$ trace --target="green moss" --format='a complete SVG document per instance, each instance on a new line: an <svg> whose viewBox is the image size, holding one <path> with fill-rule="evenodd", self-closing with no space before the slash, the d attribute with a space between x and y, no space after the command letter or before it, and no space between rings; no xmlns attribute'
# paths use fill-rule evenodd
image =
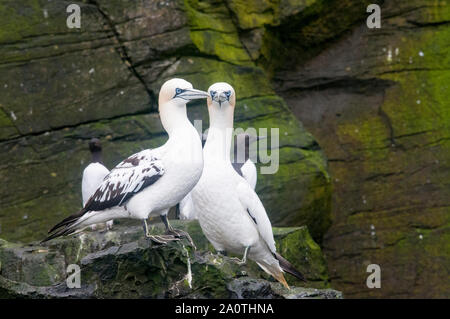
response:
<svg viewBox="0 0 450 319"><path fill-rule="evenodd" d="M305 160L286 164L281 164L276 174L272 175L259 175L258 179L257 192L264 204L267 212L273 224L278 226L307 225L316 241L321 242L323 235L331 223L330 209L331 201L331 193L330 182L328 176L318 172L314 163Z"/></svg>
<svg viewBox="0 0 450 319"><path fill-rule="evenodd" d="M305 276L308 281L306 284L291 276L286 276L289 284L292 285L319 288L329 288L327 264L320 247L311 237L306 227L302 227L300 228L275 228L273 229L276 242L277 251L293 265L298 270Z"/></svg>
<svg viewBox="0 0 450 319"><path fill-rule="evenodd" d="M251 97L261 97L269 95L273 96L274 92L262 69L255 67L239 66L216 60L202 57L193 57L187 56L180 59L173 68L170 73L164 74L162 76L155 85L158 87L169 78L176 77L181 77L193 83L195 87L205 90L212 84L216 82L226 82L232 84L238 98L238 102Z"/></svg>
<svg viewBox="0 0 450 319"><path fill-rule="evenodd" d="M202 2L193 1L189 0L185 0L185 6L189 22L191 39L200 52L209 55L216 56L220 59L234 64L250 66L252 63L239 38L237 31L232 22L229 14L224 4L213 3L208 1Z"/></svg>
<svg viewBox="0 0 450 319"><path fill-rule="evenodd" d="M191 31L191 38L193 42L200 51L205 54L217 56L219 59L236 64L245 65L250 65L250 63L248 55L242 46L236 33L225 33L206 30L207 31Z"/></svg>
<svg viewBox="0 0 450 319"><path fill-rule="evenodd" d="M275 0L252 0L248 1L242 0L228 0L228 4L234 15L236 16L238 25L242 29L252 29L263 26L267 24L273 24L276 19L278 15L277 13L279 6L279 1Z"/></svg>
<svg viewBox="0 0 450 319"><path fill-rule="evenodd" d="M13 137L18 136L19 133L14 124L12 119L6 114L2 108L2 104L0 104L0 140L12 138Z"/></svg>
<svg viewBox="0 0 450 319"><path fill-rule="evenodd" d="M2 26L0 29L0 43L9 42L14 42L19 40L24 36L32 34L36 32L34 28L43 20L43 16L39 2L38 0L28 1L24 8L22 3L19 4L17 1L10 0L8 1L4 1L0 6L0 21L2 21ZM27 12L27 15L24 15L20 12Z"/></svg>

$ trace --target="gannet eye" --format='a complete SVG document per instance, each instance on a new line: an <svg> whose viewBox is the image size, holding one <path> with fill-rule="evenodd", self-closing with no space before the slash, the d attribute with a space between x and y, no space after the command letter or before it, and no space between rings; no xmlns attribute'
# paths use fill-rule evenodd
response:
<svg viewBox="0 0 450 319"><path fill-rule="evenodd" d="M218 91L212 91L211 89L210 94L212 99L213 97L213 100L215 96L217 92Z"/></svg>
<svg viewBox="0 0 450 319"><path fill-rule="evenodd" d="M178 88L176 88L175 91L177 95L182 93L182 89Z"/></svg>
<svg viewBox="0 0 450 319"><path fill-rule="evenodd" d="M227 91L225 92L224 92L228 100L229 100L229 99L231 95L231 91Z"/></svg>

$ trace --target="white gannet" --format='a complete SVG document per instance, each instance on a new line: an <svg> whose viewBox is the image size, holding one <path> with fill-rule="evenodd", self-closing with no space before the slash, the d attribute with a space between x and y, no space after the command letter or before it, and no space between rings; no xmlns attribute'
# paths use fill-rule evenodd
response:
<svg viewBox="0 0 450 319"><path fill-rule="evenodd" d="M90 225L118 218L130 218L143 220L145 236L156 242L163 243L172 240L176 240L182 235L189 237L187 233L173 229L168 222L167 215L169 209L175 205L191 191L198 181L202 173L203 165L202 145L198 133L187 117L186 103L192 100L206 98L208 93L194 89L190 83L182 79L172 79L162 85L159 95L159 111L161 122L169 137L165 144L155 149L147 149L132 155L117 165L105 178L94 194L80 211L68 217L56 225L49 231L50 234L44 241L63 235L69 235ZM147 218L151 215L160 215L166 227L167 235L153 236L148 231Z"/></svg>
<svg viewBox="0 0 450 319"><path fill-rule="evenodd" d="M91 163L83 170L82 181L82 195L83 207L95 192L102 182L106 175L108 175L110 171L103 165L102 156L102 147L99 139L95 138L92 138L89 143L89 147L92 157ZM113 220L107 221L105 226L107 230L112 229L113 224ZM102 224L94 224L90 226L92 230L96 230L98 227L102 227Z"/></svg>
<svg viewBox="0 0 450 319"><path fill-rule="evenodd" d="M201 227L205 235L217 251L222 253L231 252L235 254L244 254L241 263L246 263L247 257L256 262L261 268L287 287L288 285L282 272L286 271L304 281L303 275L281 256L277 254L271 224L264 207L258 196L246 180L233 169L230 159L230 152L233 129L233 120L236 96L233 89L228 83L215 83L208 89L210 96L207 100L210 124L207 140L203 149L204 159L204 168L200 180L191 192L195 210Z"/></svg>
<svg viewBox="0 0 450 319"><path fill-rule="evenodd" d="M233 153L234 155L232 163L234 170L248 182L253 189L255 189L257 181L257 170L255 165L249 155L250 149L250 145L254 142L266 137L254 136L253 134L243 133L235 135L235 141L233 149ZM190 192L177 206L177 214L180 220L186 220L197 219ZM202 135L202 140L206 143L207 134ZM238 153L244 151L243 161Z"/></svg>

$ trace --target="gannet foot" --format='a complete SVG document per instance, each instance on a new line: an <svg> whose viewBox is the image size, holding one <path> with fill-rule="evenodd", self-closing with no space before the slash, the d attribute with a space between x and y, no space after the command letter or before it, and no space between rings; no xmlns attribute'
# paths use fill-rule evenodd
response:
<svg viewBox="0 0 450 319"><path fill-rule="evenodd" d="M165 245L172 241L177 241L181 239L170 235L154 235L146 234L146 238L149 240L158 244Z"/></svg>
<svg viewBox="0 0 450 319"><path fill-rule="evenodd" d="M150 234L148 225L146 219L143 220L143 225L145 237L149 240L154 242L158 244L163 244L163 245L167 244L172 241L177 241L181 239L171 235L152 235Z"/></svg>
<svg viewBox="0 0 450 319"><path fill-rule="evenodd" d="M183 237L187 239L192 247L193 247L195 251L197 249L190 235L186 232L182 230L174 229L170 227L166 232L167 235L172 235L179 239Z"/></svg>
<svg viewBox="0 0 450 319"><path fill-rule="evenodd" d="M234 262L240 266L242 266L246 264L246 260L242 259L242 260L236 257L231 258L229 259Z"/></svg>
<svg viewBox="0 0 450 319"><path fill-rule="evenodd" d="M169 235L175 236L176 238L180 238L185 237L189 242L191 247L193 247L195 251L196 249L196 247L190 235L186 232L182 230L178 230L173 228L169 223L167 219L167 215L165 214L161 215L160 216L160 217L164 224L166 228L166 234Z"/></svg>
<svg viewBox="0 0 450 319"><path fill-rule="evenodd" d="M246 264L247 256L248 252L250 248L250 246L247 246L245 249L243 258L242 259L242 260L238 258L234 257L235 258L231 258L231 260L235 261L237 264L241 266Z"/></svg>

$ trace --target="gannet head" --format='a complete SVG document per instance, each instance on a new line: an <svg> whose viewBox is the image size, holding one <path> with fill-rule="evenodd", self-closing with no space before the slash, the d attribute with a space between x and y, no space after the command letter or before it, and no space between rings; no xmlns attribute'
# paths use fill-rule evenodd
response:
<svg viewBox="0 0 450 319"><path fill-rule="evenodd" d="M232 86L227 83L223 82L218 82L210 86L208 90L209 96L207 100L208 107L213 107L215 106L221 108L231 107L234 108L236 99L234 90Z"/></svg>
<svg viewBox="0 0 450 319"><path fill-rule="evenodd" d="M100 141L98 138L92 138L89 142L89 148L92 153L96 152L100 152L102 149Z"/></svg>
<svg viewBox="0 0 450 319"><path fill-rule="evenodd" d="M174 78L165 82L162 86L160 90L159 97L159 107L169 102L178 105L183 106L191 100L207 98L209 95L208 93L203 91L194 89L191 83L183 79L178 78Z"/></svg>

